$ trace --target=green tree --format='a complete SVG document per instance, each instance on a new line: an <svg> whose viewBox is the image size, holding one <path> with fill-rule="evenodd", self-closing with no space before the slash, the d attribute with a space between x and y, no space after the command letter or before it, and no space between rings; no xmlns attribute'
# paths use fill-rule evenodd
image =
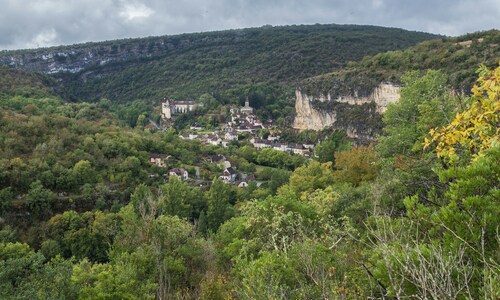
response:
<svg viewBox="0 0 500 300"><path fill-rule="evenodd" d="M149 210L150 208L148 204L153 198L154 197L149 187L144 184L139 184L135 189L131 196L131 202L137 214L150 214Z"/></svg>
<svg viewBox="0 0 500 300"><path fill-rule="evenodd" d="M43 266L44 258L42 254L36 253L26 244L20 243L0 243L0 297L4 299L24 299L36 297L36 290L32 283L36 274Z"/></svg>
<svg viewBox="0 0 500 300"><path fill-rule="evenodd" d="M255 148L251 146L247 145L244 146L237 149L239 156L245 159L250 162L255 162L256 160L257 152Z"/></svg>
<svg viewBox="0 0 500 300"><path fill-rule="evenodd" d="M280 151L270 148L266 148L260 151L259 151L256 158L256 162L261 165L269 166L274 167L284 167L284 163L286 160L288 156L288 154L282 151Z"/></svg>
<svg viewBox="0 0 500 300"><path fill-rule="evenodd" d="M12 243L18 241L16 229L9 225L4 225L0 231L0 243L7 243L11 242Z"/></svg>
<svg viewBox="0 0 500 300"><path fill-rule="evenodd" d="M449 120L455 108L456 99L452 98L450 91L446 88L447 78L441 71L428 70L423 76L417 71L412 71L407 73L401 78L403 85L399 102L389 105L383 116L384 128L384 134L378 138L377 151L380 156L384 158L392 158L398 155L408 156L422 150L422 144L425 135L431 128L443 125Z"/></svg>
<svg viewBox="0 0 500 300"><path fill-rule="evenodd" d="M267 185L271 190L271 194L275 194L279 188L288 182L291 175L291 171L286 170L270 168L266 170L266 177L270 179L267 183Z"/></svg>
<svg viewBox="0 0 500 300"><path fill-rule="evenodd" d="M9 181L9 185L18 191L25 191L28 189L33 178L29 165L27 165L25 161L17 157L10 160L8 167L10 171L6 174Z"/></svg>
<svg viewBox="0 0 500 300"><path fill-rule="evenodd" d="M324 188L334 183L334 179L333 172L331 168L331 163L326 163L322 164L316 161L312 161L306 165L298 168L291 174L289 182L289 186L293 192L297 195L299 195L304 192L311 192L317 189Z"/></svg>
<svg viewBox="0 0 500 300"><path fill-rule="evenodd" d="M439 162L434 154L423 152L423 143L428 132L432 127L444 126L459 106L460 99L451 96L451 92L447 86L447 76L439 71L430 70L423 74L416 71L407 72L402 78L403 84L400 101L389 106L383 117L384 125L384 134L380 136L376 148L376 152L380 158L381 166L377 199L381 209L390 212L395 215L403 213L405 209L402 200L406 197L418 194L420 201L427 201L432 204L432 194L440 194L444 192L443 187L432 168L439 168Z"/></svg>
<svg viewBox="0 0 500 300"><path fill-rule="evenodd" d="M31 184L27 195L26 196L26 201L30 210L34 215L39 217L43 216L47 214L51 211L53 203L56 198L55 194L51 191L44 188L40 181L36 181Z"/></svg>
<svg viewBox="0 0 500 300"><path fill-rule="evenodd" d="M116 262L112 264L93 264L85 259L74 266L71 281L73 285L78 288L78 299L155 299L155 291L156 285L146 277L138 278L138 274L143 274L139 268L144 259L134 253L117 258Z"/></svg>
<svg viewBox="0 0 500 300"><path fill-rule="evenodd" d="M206 234L208 230L208 226L205 212L206 211L202 210L199 215L199 217L197 221L196 226L197 231L201 232L202 234Z"/></svg>
<svg viewBox="0 0 500 300"><path fill-rule="evenodd" d="M155 213L159 198L153 196L147 204L150 208L144 209L142 214L136 214L132 206L128 205L121 209L120 216L122 218L121 231L115 241L111 257L112 265L118 257L127 257L128 253L142 259L137 267L131 267L130 273L135 276L133 280L142 280L146 283L154 283L156 287L156 294L158 298L168 299L180 293L187 293L201 282L207 263L205 256L213 255L210 245L202 239L197 237L194 231L194 226L187 221L176 216L164 215L159 215ZM134 268L141 268L137 272Z"/></svg>
<svg viewBox="0 0 500 300"><path fill-rule="evenodd" d="M324 163L327 162L335 162L335 152L349 149L350 145L346 138L345 133L339 131L335 131L331 136L324 140L316 146L315 150L315 154L319 161Z"/></svg>
<svg viewBox="0 0 500 300"><path fill-rule="evenodd" d="M498 76L484 69L478 85L474 89L475 94L468 109L458 114L452 122L440 132L431 131L431 135L438 141L437 145L426 142L427 147L435 145L438 154L446 159L441 167L435 169L440 181L446 188L443 194L429 193L430 201L423 201L416 195L404 199L406 218L389 218L385 216L375 216L369 223L373 257L372 261L376 267L376 277L386 288L387 296L404 297L467 299L495 299L500 295L500 287L498 283L500 276L500 262L497 254L499 247L499 234L500 192L500 146L496 143L498 126L495 115L487 112L495 111L498 100ZM458 150L472 153L461 158L457 156Z"/></svg>
<svg viewBox="0 0 500 300"><path fill-rule="evenodd" d="M226 278L222 275L216 276L215 275L208 278L201 283L200 292L200 300L223 300L231 298L231 291Z"/></svg>
<svg viewBox="0 0 500 300"><path fill-rule="evenodd" d="M496 255L499 246L498 237L500 206L498 200L500 198L498 177L500 173L500 147L495 147L468 166L455 168L438 172L442 181L449 184L449 188L445 195L433 200L438 206L428 206L420 202L417 197L409 197L404 200L407 211L407 218L390 219L384 216L378 216L371 221L370 232L372 238L372 261L376 267L377 278L388 288L388 296L405 297L430 296L436 300L445 297L458 298L476 298L493 299L497 297L500 290L498 279L500 275L500 262ZM441 278L447 281L446 286L433 278Z"/></svg>
<svg viewBox="0 0 500 300"><path fill-rule="evenodd" d="M282 255L278 250L273 252L266 252L260 257L249 262L242 262L236 266L238 272L238 276L241 281L237 286L236 290L240 297L247 297L250 299L295 299L305 298L304 293L301 293L300 282L305 280L302 275L294 270L293 265L294 263L290 257L286 255Z"/></svg>
<svg viewBox="0 0 500 300"><path fill-rule="evenodd" d="M241 205L239 216L231 219L222 225L217 234L217 239L221 248L220 252L223 259L230 260L234 265L235 278L233 279L236 293L243 298L290 298L309 299L334 298L334 288L340 286L345 274L343 265L335 260L342 256L336 251L346 251L346 236L353 233L347 218L334 219L332 215L332 209L338 200L338 194L329 186L324 190L318 189L312 194L303 193L303 197L297 198L294 193L284 193L259 201L250 201ZM331 272L335 269L339 271L334 277ZM350 255L355 255L352 248Z"/></svg>
<svg viewBox="0 0 500 300"><path fill-rule="evenodd" d="M136 125L134 126L141 128L142 128L146 125L146 121L147 117L145 113L140 114L137 118Z"/></svg>
<svg viewBox="0 0 500 300"><path fill-rule="evenodd" d="M216 232L220 225L232 217L234 212L230 203L232 199L232 195L233 193L230 187L222 182L220 179L214 179L211 186L209 191L205 195L207 202L207 213L206 217L207 219L208 229L214 232Z"/></svg>
<svg viewBox="0 0 500 300"><path fill-rule="evenodd" d="M100 211L79 213L72 211L67 211L60 215L56 215L49 220L45 240L42 244L42 252L49 257L59 254L66 258L73 257L80 259L87 258L93 261L100 262L105 262L109 261L108 252L116 236L119 232L119 220L116 214L112 213L105 213Z"/></svg>
<svg viewBox="0 0 500 300"><path fill-rule="evenodd" d="M97 173L88 160L81 160L75 164L72 170L72 175L74 178L74 182L79 185L82 185L86 183L95 183L97 180Z"/></svg>
<svg viewBox="0 0 500 300"><path fill-rule="evenodd" d="M50 239L48 239L43 241L40 247L40 251L44 256L45 258L50 259L51 259L57 256L57 255L61 255L62 251L60 246L58 242L54 240Z"/></svg>
<svg viewBox="0 0 500 300"><path fill-rule="evenodd" d="M216 109L219 104L215 98L211 95L207 93L203 94L198 98L198 100L205 105L203 106L205 107L209 110Z"/></svg>
<svg viewBox="0 0 500 300"><path fill-rule="evenodd" d="M182 181L176 176L171 176L167 184L162 185L160 188L161 194L160 205L160 209L162 213L170 215L175 215L181 218L187 218L191 217L192 208L189 204L191 198L196 197L187 183Z"/></svg>
<svg viewBox="0 0 500 300"><path fill-rule="evenodd" d="M141 162L140 159L134 156L128 156L121 165L122 170L127 173L127 177L124 179L129 180L136 180L143 177L143 172L144 172L141 166Z"/></svg>
<svg viewBox="0 0 500 300"><path fill-rule="evenodd" d="M1 216L10 208L13 197L12 189L9 187L0 190L0 216Z"/></svg>
<svg viewBox="0 0 500 300"><path fill-rule="evenodd" d="M373 147L369 146L361 146L359 147L355 147L350 150L337 152L335 155L335 168L337 169L334 173L337 182L347 182L352 184L355 186L359 185L361 182L373 180L376 177L378 169L377 161Z"/></svg>
<svg viewBox="0 0 500 300"><path fill-rule="evenodd" d="M43 268L37 272L35 279L30 283L36 291L36 295L38 299L76 299L80 289L71 282L71 278L73 270L73 260L65 260L59 256L58 256L51 259L51 260L44 264Z"/></svg>

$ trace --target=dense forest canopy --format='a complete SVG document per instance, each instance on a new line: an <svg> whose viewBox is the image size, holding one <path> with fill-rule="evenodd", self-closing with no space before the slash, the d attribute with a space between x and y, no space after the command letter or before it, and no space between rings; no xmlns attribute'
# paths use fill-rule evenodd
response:
<svg viewBox="0 0 500 300"><path fill-rule="evenodd" d="M477 77L476 71L478 64L484 64L491 68L497 65L500 54L500 31L496 30L473 33L458 37L438 39L423 42L411 47L404 49L379 53L372 56L366 56L360 61L350 62L346 68L306 79L301 82L307 93L318 94L330 94L334 97L338 95L353 95L355 89L360 94L369 94L380 82L387 81L394 83L400 83L401 76L406 72L412 70L425 70L430 69L441 70L448 75L449 83L457 93L463 93L468 94Z"/></svg>
<svg viewBox="0 0 500 300"><path fill-rule="evenodd" d="M393 28L351 25L322 25L318 24L253 28L246 29L121 40L56 47L45 49L6 51L0 52L0 63L33 71L47 72L62 80L70 98L87 101L95 101L105 98L122 103L138 100L157 103L166 96L181 99L186 98L195 99L205 93L211 93L221 103L242 103L246 97L250 97L256 108L268 105L277 98L283 100L290 97L294 84L301 79L331 71L343 67L350 61L357 61L366 56L389 50L403 49L422 41L440 37L436 35Z"/></svg>
<svg viewBox="0 0 500 300"><path fill-rule="evenodd" d="M500 297L499 229L500 225L500 71L496 31L458 38L455 42L439 41L425 42L414 48L367 57L349 67L369 72L388 62L397 74L401 90L400 102L389 105L382 118L383 128L376 144L353 147L342 131L304 132L280 131L284 140L299 142L321 141L310 158L271 149L254 149L245 134L224 148L181 138L175 126L165 130L146 130L147 118L155 119L139 96L127 107L104 98L94 102L67 100L62 92L68 87L50 76L5 67L0 70L0 299L410 299L496 299ZM218 161L222 156L242 176L255 178L245 187L225 183L219 174L229 169ZM219 114L228 109L206 94L202 114ZM473 88L465 94L456 93L457 82L468 82L474 72ZM430 62L424 69L411 64L426 61L438 52L442 66ZM251 87L273 89L271 82L244 83ZM179 96L189 90L195 91L189 78L184 78L191 86L180 86ZM190 178L169 174L175 168L185 170ZM150 163L152 157L163 157L163 166ZM131 77L117 74L116 82L126 83ZM468 56L459 61L453 58L462 49ZM104 78L112 92L114 74ZM470 47L452 44L473 40ZM398 56L408 57L407 63L396 62ZM184 118L205 119L192 113ZM108 89L95 85L97 93ZM461 71L464 81L455 81ZM137 78L143 71L137 64ZM262 130L262 136L275 134ZM255 31L282 30L270 28ZM207 118L206 127L214 120Z"/></svg>

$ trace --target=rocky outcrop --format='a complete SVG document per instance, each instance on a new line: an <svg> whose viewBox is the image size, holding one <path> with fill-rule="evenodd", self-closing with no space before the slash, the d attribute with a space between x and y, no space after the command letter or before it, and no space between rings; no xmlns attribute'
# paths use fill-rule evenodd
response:
<svg viewBox="0 0 500 300"><path fill-rule="evenodd" d="M204 37L201 33L198 37L193 34L193 36L187 35L152 37L145 38L127 39L61 46L46 48L6 51L0 51L0 66L6 65L12 68L18 68L30 71L39 72L47 74L66 73L76 73L87 70L92 70L98 67L123 62L145 62L174 53L186 51L195 48L203 47L226 41L230 42L235 38L234 35L230 36L224 36L224 40L208 37Z"/></svg>
<svg viewBox="0 0 500 300"><path fill-rule="evenodd" d="M125 61L152 60L156 57L171 56L176 53L182 55L182 62L200 58L200 60L193 62L193 68L197 65L208 67L212 63L229 66L236 64L232 59L242 60L249 55L252 65L257 65L257 70L267 65L267 60L271 60L273 69L284 59L293 65L301 62L300 66L309 64L309 59L315 59L314 69L301 71L305 74L312 74L321 70L325 71L335 67L343 66L345 62L358 60L367 55L372 55L378 52L406 48L418 42L439 37L434 35L420 32L410 32L399 29L370 26L346 25L318 25L311 25L267 27L196 33L106 41L45 48L5 51L0 50L0 66L5 65L30 71L54 74L62 72L77 73L88 69ZM310 47L319 51L290 51L290 47L296 46L298 41L303 49ZM351 35L363 35L364 39L349 39ZM333 57L331 51L339 53ZM304 41L305 34L310 38ZM237 53L236 59L231 54ZM299 67L292 67L294 71ZM321 65L322 69L317 68Z"/></svg>
<svg viewBox="0 0 500 300"><path fill-rule="evenodd" d="M141 59L145 59L157 56L163 55L176 46L171 43L160 41L152 41L147 47L143 44L130 42L126 40L113 42L93 43L70 46L66 46L6 52L0 55L0 65L5 65L15 68L20 68L25 70L52 74L62 72L76 73L88 68L106 65L115 62L120 62Z"/></svg>
<svg viewBox="0 0 500 300"><path fill-rule="evenodd" d="M341 96L333 100L334 101L342 103L346 103L352 105L360 105L372 102L373 101L376 105L376 111L379 113L384 113L389 103L393 103L399 101L400 94L399 93L399 86L388 83L382 83L377 87L376 87L370 95L366 97L358 97L356 90L352 96ZM328 96L328 101L332 101L329 95Z"/></svg>
<svg viewBox="0 0 500 300"><path fill-rule="evenodd" d="M299 88L296 91L296 115L293 127L300 130L320 130L329 127L346 131L348 136L355 139L370 140L381 130L381 120L380 116L386 109L389 104L399 101L399 87L390 83L381 83L367 96L358 97L358 94L355 89L353 95L340 96L332 99L331 94L321 95L316 97L308 95Z"/></svg>
<svg viewBox="0 0 500 300"><path fill-rule="evenodd" d="M301 130L305 130L309 129L318 131L323 129L334 124L336 120L336 112L331 112L321 111L314 108L313 107L311 102L314 101L314 98L302 92L303 91L299 88L295 90L296 100L295 106L296 112L293 128ZM318 101L326 101L322 95Z"/></svg>

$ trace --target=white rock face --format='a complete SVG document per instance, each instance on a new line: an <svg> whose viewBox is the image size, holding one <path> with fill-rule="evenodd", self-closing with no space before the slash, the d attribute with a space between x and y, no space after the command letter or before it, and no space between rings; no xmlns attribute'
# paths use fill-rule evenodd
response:
<svg viewBox="0 0 500 300"><path fill-rule="evenodd" d="M393 103L399 101L400 95L399 88L400 87L389 83L382 83L367 97L358 97L354 96L340 97L334 100L334 101L343 103L347 103L351 105L360 105L374 101L377 106L377 113L383 113L387 108L388 104ZM330 98L330 95L327 96Z"/></svg>
<svg viewBox="0 0 500 300"><path fill-rule="evenodd" d="M303 130L310 129L318 131L335 123L336 119L336 113L332 113L322 112L317 110L312 107L311 102L313 99L313 97L307 95L298 89L295 91L296 97L296 102L295 106L296 110L296 115L293 127L297 129Z"/></svg>
<svg viewBox="0 0 500 300"><path fill-rule="evenodd" d="M356 97L356 91L354 96L341 96L336 99L332 99L330 94L317 97L309 96L298 89L296 91L296 115L293 127L300 130L314 130L318 131L330 126L333 126L337 120L337 115L335 111L331 112L320 111L314 108L311 103L314 100L323 102L328 101L333 101L342 103L346 103L350 105L360 105L373 102L376 102L376 111L379 113L383 113L387 108L388 104L399 101L400 95L400 87L389 83L382 83L367 97Z"/></svg>

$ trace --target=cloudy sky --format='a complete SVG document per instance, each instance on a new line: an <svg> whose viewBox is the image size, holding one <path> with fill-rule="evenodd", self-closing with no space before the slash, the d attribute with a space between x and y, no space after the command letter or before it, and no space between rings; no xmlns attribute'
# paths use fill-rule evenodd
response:
<svg viewBox="0 0 500 300"><path fill-rule="evenodd" d="M29 48L133 37L139 37L251 27L257 27L268 24L275 25L328 23L377 25L443 34L453 36L475 31L500 28L500 0L494 0L0 0L0 49L10 49Z"/></svg>

